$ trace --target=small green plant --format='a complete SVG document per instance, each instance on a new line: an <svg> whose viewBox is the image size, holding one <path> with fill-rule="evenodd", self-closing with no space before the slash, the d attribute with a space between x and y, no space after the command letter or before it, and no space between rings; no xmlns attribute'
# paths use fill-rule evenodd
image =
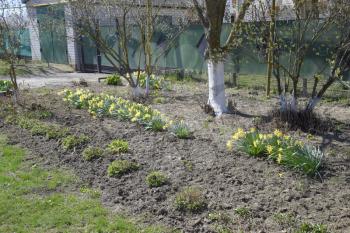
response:
<svg viewBox="0 0 350 233"><path fill-rule="evenodd" d="M110 152L114 154L125 153L127 153L129 149L129 147L128 142L123 140L117 139L118 140L113 140L107 147Z"/></svg>
<svg viewBox="0 0 350 233"><path fill-rule="evenodd" d="M28 115L29 118L40 119L40 120L44 119L48 119L53 117L54 116L53 112L46 110L35 110L37 111L30 112Z"/></svg>
<svg viewBox="0 0 350 233"><path fill-rule="evenodd" d="M0 80L0 92L8 92L13 86L12 82L7 80Z"/></svg>
<svg viewBox="0 0 350 233"><path fill-rule="evenodd" d="M222 212L212 212L208 214L208 219L214 222L220 222L226 224L230 223L231 221L232 223L232 219L231 216L226 213Z"/></svg>
<svg viewBox="0 0 350 233"><path fill-rule="evenodd" d="M191 161L187 160L181 160L184 166L188 171L192 172L193 170L194 165L193 164Z"/></svg>
<svg viewBox="0 0 350 233"><path fill-rule="evenodd" d="M62 128L58 125L45 123L35 119L31 119L27 117L20 117L16 119L11 117L11 121L15 124L17 124L20 128L25 129L30 131L32 135L42 136L46 136L49 139L59 139L64 137L68 134L69 130L66 128Z"/></svg>
<svg viewBox="0 0 350 233"><path fill-rule="evenodd" d="M90 141L89 137L88 137L85 135L75 136L77 135L70 135L63 139L62 143L62 147L66 150L70 150L81 146L89 142Z"/></svg>
<svg viewBox="0 0 350 233"><path fill-rule="evenodd" d="M161 116L155 116L147 123L145 128L149 130L151 130L157 132L164 131L166 128L167 123L166 122Z"/></svg>
<svg viewBox="0 0 350 233"><path fill-rule="evenodd" d="M296 231L295 233L328 233L327 226L322 224L318 224L302 223L300 227Z"/></svg>
<svg viewBox="0 0 350 233"><path fill-rule="evenodd" d="M116 160L110 164L107 171L109 177L120 177L133 171L134 171L138 170L140 166L136 163L125 160Z"/></svg>
<svg viewBox="0 0 350 233"><path fill-rule="evenodd" d="M199 212L205 209L207 205L206 200L200 189L195 187L188 187L176 195L175 202L175 206L177 210L181 211L186 212L186 211L194 213Z"/></svg>
<svg viewBox="0 0 350 233"><path fill-rule="evenodd" d="M181 139L186 139L190 138L191 134L191 132L189 128L185 122L183 121L182 121L174 123L171 127L171 132L177 137Z"/></svg>
<svg viewBox="0 0 350 233"><path fill-rule="evenodd" d="M167 176L162 173L163 172L158 171L154 171L154 172L149 173L146 178L146 182L147 184L150 188L159 187L165 185L168 181L168 180Z"/></svg>
<svg viewBox="0 0 350 233"><path fill-rule="evenodd" d="M82 154L83 154L83 158L88 161L89 161L102 157L102 156L104 152L104 150L98 147L89 147L85 149Z"/></svg>
<svg viewBox="0 0 350 233"><path fill-rule="evenodd" d="M32 135L45 136L49 139L57 139L65 137L68 133L68 129L67 128L63 128L63 129L58 126L54 125L38 124L34 124L30 131Z"/></svg>
<svg viewBox="0 0 350 233"><path fill-rule="evenodd" d="M246 219L250 217L251 213L251 212L248 208L242 207L238 208L237 208L233 211L240 217Z"/></svg>
<svg viewBox="0 0 350 233"><path fill-rule="evenodd" d="M156 104L164 104L166 102L166 98L162 97L157 97L153 99L153 103Z"/></svg>
<svg viewBox="0 0 350 233"><path fill-rule="evenodd" d="M120 86L122 85L122 81L119 75L115 74L108 76L106 80L107 85Z"/></svg>
<svg viewBox="0 0 350 233"><path fill-rule="evenodd" d="M296 220L294 215L290 213L275 213L273 216L274 221L280 225L280 226L285 227L292 227L296 225Z"/></svg>

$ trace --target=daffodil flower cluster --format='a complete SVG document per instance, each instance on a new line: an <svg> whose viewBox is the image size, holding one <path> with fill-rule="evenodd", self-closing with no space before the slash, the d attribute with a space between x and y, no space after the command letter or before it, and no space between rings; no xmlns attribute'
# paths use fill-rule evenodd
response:
<svg viewBox="0 0 350 233"><path fill-rule="evenodd" d="M162 89L164 85L165 80L164 77L159 76L155 76L153 73L150 77L149 84L151 89L158 90ZM139 86L143 88L147 87L146 86L147 73L146 72L142 72L139 74L138 72L134 72L132 75L135 80L138 76L139 78Z"/></svg>
<svg viewBox="0 0 350 233"><path fill-rule="evenodd" d="M83 108L87 109L92 116L100 118L103 117L112 117L117 118L121 120L126 120L143 125L147 129L155 131L161 131L166 130L173 127L173 125L177 125L177 123L175 124L164 115L148 106L133 102L119 97L119 98L110 95L104 94L97 95L87 90L78 89L77 91L65 90L61 93L64 97L64 101L68 102L77 108ZM185 123L183 121L181 124L182 128L184 128ZM186 124L186 128L189 132L189 129Z"/></svg>
<svg viewBox="0 0 350 233"><path fill-rule="evenodd" d="M74 92L70 90L66 89L61 92L57 94L65 96L63 98L64 102L68 102L76 108L79 109L87 108L89 105L89 101L95 96L90 91L82 89L78 89Z"/></svg>
<svg viewBox="0 0 350 233"><path fill-rule="evenodd" d="M241 151L255 157L259 156L266 157L282 165L296 169L301 170L307 174L316 174L320 168L323 156L323 153L318 148L305 145L302 141L296 140L277 129L272 133L268 134L259 133L254 127L247 132L240 128L235 132L227 143L227 150L233 151L235 145L238 151Z"/></svg>

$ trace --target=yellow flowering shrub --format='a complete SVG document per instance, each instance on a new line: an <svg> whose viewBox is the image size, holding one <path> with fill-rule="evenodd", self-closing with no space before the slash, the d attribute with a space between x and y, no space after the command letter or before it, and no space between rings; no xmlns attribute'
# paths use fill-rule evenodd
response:
<svg viewBox="0 0 350 233"><path fill-rule="evenodd" d="M255 128L245 132L242 128L239 128L226 143L227 149L232 152L235 148L239 151L241 151L255 157L260 156L269 158L277 163L291 168L300 170L309 175L317 174L322 162L323 154L318 148L306 145L301 141L296 140L277 129L271 134L265 134L258 132Z"/></svg>

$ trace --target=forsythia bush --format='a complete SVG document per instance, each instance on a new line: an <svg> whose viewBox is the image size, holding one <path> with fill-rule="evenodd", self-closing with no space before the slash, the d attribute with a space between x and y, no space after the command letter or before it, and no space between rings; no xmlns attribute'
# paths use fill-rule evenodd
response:
<svg viewBox="0 0 350 233"><path fill-rule="evenodd" d="M305 144L301 141L296 140L276 129L273 134L263 134L253 129L247 132L242 129L238 129L227 143L227 147L231 152L236 145L237 150L242 151L252 156L266 156L279 164L284 165L291 168L300 170L309 175L316 175L322 163L323 154L320 149Z"/></svg>
<svg viewBox="0 0 350 233"><path fill-rule="evenodd" d="M189 127L183 122L176 122L174 123L158 111L153 109L150 107L121 98L117 98L113 96L104 94L97 95L87 90L78 89L77 91L65 90L60 93L64 96L63 100L78 108L86 108L93 117L112 117L137 123L144 126L147 129L155 131L161 131L170 129L170 131L180 138L187 138L190 133ZM176 127L176 132L173 132L173 127L180 125L182 127Z"/></svg>

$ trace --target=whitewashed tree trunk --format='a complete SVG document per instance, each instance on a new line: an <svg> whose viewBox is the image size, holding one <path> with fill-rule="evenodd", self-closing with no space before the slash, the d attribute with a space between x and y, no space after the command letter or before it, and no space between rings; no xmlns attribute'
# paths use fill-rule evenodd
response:
<svg viewBox="0 0 350 233"><path fill-rule="evenodd" d="M145 94L147 96L149 96L150 88L150 75L147 75L146 81Z"/></svg>
<svg viewBox="0 0 350 233"><path fill-rule="evenodd" d="M227 112L226 99L225 93L224 74L224 63L221 61L215 62L217 61L208 60L208 67L209 89L209 98L208 103L213 109L216 115L220 115L226 112Z"/></svg>
<svg viewBox="0 0 350 233"><path fill-rule="evenodd" d="M297 112L298 108L298 104L297 100L294 96L294 95L291 96L290 105L290 110L293 112Z"/></svg>
<svg viewBox="0 0 350 233"><path fill-rule="evenodd" d="M280 102L281 112L286 112L287 110L287 102L286 98L283 94L278 98L280 98Z"/></svg>
<svg viewBox="0 0 350 233"><path fill-rule="evenodd" d="M305 109L305 111L312 112L316 106L320 101L321 99L317 97L313 97L315 98L310 99Z"/></svg>
<svg viewBox="0 0 350 233"><path fill-rule="evenodd" d="M131 87L131 94L134 98L138 98L143 96L144 92L142 88L138 87Z"/></svg>

